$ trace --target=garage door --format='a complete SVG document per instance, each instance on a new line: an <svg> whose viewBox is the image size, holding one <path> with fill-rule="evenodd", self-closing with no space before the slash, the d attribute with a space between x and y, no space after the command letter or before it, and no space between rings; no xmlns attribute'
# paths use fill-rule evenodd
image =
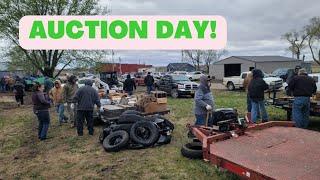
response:
<svg viewBox="0 0 320 180"><path fill-rule="evenodd" d="M225 77L234 76L240 76L241 72L241 64L225 64L224 67L224 75Z"/></svg>

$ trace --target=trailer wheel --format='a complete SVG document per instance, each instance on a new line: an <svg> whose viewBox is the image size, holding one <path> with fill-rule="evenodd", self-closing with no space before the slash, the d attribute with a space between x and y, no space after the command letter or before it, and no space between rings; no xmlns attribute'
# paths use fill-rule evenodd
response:
<svg viewBox="0 0 320 180"><path fill-rule="evenodd" d="M190 142L192 143L188 143L182 146L181 150L181 154L185 157L192 159L202 159L203 157L202 145L201 142Z"/></svg>
<svg viewBox="0 0 320 180"><path fill-rule="evenodd" d="M159 130L156 125L152 122L146 121L139 121L135 123L134 123L130 131L130 136L133 141L139 144L141 144L147 147L150 146L151 146L158 141L160 134L159 135Z"/></svg>
<svg viewBox="0 0 320 180"><path fill-rule="evenodd" d="M127 146L129 141L129 135L126 131L122 130L117 131L113 132L106 137L103 141L103 145L104 149L108 152L115 152L120 150Z"/></svg>

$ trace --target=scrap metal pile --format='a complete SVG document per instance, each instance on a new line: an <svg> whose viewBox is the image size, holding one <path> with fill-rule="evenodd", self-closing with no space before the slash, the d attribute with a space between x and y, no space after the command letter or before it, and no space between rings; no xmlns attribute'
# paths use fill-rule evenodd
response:
<svg viewBox="0 0 320 180"><path fill-rule="evenodd" d="M148 116L143 116L140 112L132 110L128 110L120 115L119 119L113 121L109 121L105 126L99 138L100 141L107 152L113 152L121 150L127 148L132 149L143 148L160 145L167 144L171 142L171 134L175 126L168 120L162 116L158 115Z"/></svg>

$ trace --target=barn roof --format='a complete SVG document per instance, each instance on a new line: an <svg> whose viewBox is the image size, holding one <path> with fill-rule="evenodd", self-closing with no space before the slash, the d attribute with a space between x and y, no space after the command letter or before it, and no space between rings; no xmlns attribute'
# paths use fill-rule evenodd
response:
<svg viewBox="0 0 320 180"><path fill-rule="evenodd" d="M302 61L294 58L292 58L281 56L230 56L232 57L228 57L228 58L217 61L217 62L215 63L220 62L233 57L236 58L249 61L256 62L291 62Z"/></svg>

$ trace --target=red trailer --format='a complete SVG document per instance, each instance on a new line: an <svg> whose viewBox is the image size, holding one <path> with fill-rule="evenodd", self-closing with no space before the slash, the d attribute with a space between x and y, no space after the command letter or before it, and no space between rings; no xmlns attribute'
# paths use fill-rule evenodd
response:
<svg viewBox="0 0 320 180"><path fill-rule="evenodd" d="M235 128L234 130L226 132L218 132L208 127L200 126L189 126L193 133L202 143L204 160L208 161L212 164L230 171L244 178L249 179L320 179L320 133L318 132L304 129L296 128L292 122L278 121L274 121L255 125L253 124L245 128Z"/></svg>

